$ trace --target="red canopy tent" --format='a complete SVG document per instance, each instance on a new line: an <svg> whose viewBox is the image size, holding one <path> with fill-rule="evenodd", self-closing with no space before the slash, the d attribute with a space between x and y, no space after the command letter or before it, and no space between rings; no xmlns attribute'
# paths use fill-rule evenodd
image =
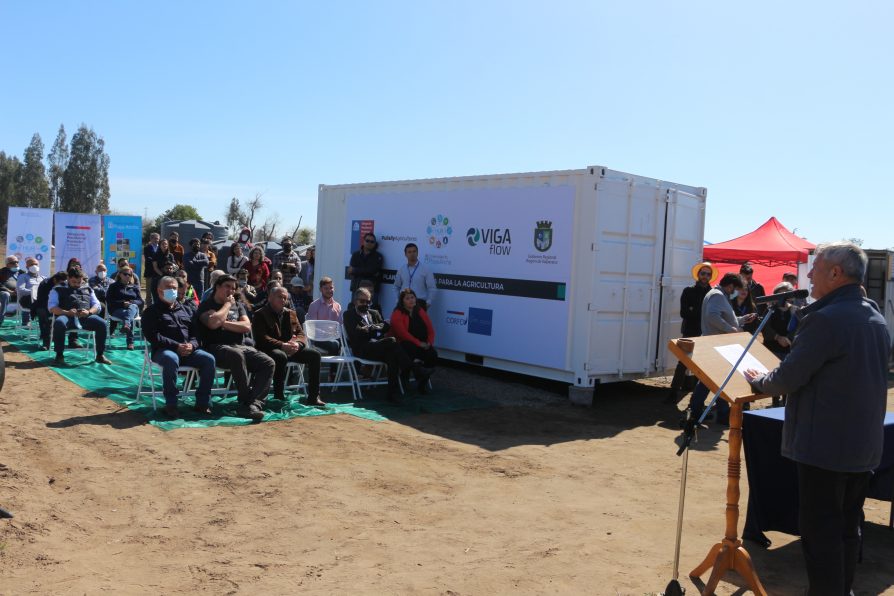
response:
<svg viewBox="0 0 894 596"><path fill-rule="evenodd" d="M754 270L754 278L763 285L769 294L775 285L781 282L783 273L791 272L797 274L797 264L807 262L808 252L815 248L814 244L795 235L779 222L774 216L753 232L728 241L705 246L703 251L704 259L716 265L721 275L728 272L738 273L740 264L750 262Z"/></svg>

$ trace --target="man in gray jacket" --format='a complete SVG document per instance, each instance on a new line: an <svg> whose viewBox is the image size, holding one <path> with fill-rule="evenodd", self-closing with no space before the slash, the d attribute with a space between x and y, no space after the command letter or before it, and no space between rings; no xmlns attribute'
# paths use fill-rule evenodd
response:
<svg viewBox="0 0 894 596"><path fill-rule="evenodd" d="M799 482L799 528L811 595L827 594L839 596L850 593L859 552L861 515L871 473L881 462L887 387L887 374L891 343L886 324L875 303L861 296L861 286L868 259L862 249L846 241L817 246L813 268L809 274L813 284L812 295L817 301L801 310L801 319L789 354L777 368L763 376L751 369L745 375L756 392L772 395L788 394L782 438L781 454L797 463Z"/></svg>

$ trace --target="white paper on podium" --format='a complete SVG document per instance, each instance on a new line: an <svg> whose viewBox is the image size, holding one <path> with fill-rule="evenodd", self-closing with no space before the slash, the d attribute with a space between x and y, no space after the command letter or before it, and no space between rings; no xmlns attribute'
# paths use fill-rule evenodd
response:
<svg viewBox="0 0 894 596"><path fill-rule="evenodd" d="M714 349L719 352L729 363L734 365L738 361L744 350L744 346L737 344L730 344L732 345L718 346ZM762 373L766 373L770 371L756 358L748 352L737 367L738 372L743 374L746 369L754 369Z"/></svg>

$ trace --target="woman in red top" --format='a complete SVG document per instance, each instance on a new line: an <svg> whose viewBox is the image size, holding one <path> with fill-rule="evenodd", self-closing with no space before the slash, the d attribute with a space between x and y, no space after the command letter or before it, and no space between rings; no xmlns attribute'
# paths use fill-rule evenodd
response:
<svg viewBox="0 0 894 596"><path fill-rule="evenodd" d="M248 283L253 286L256 290L262 290L266 291L266 285L270 276L270 270L263 257L263 250L259 247L253 247L249 254L249 259L242 267L248 271Z"/></svg>
<svg viewBox="0 0 894 596"><path fill-rule="evenodd" d="M397 308L392 312L390 333L398 340L399 344L413 362L414 374L418 382L418 389L420 393L425 394L429 378L434 373L437 357L437 353L433 346L435 332L430 319L425 310L418 306L415 293L411 288L406 288L399 293Z"/></svg>

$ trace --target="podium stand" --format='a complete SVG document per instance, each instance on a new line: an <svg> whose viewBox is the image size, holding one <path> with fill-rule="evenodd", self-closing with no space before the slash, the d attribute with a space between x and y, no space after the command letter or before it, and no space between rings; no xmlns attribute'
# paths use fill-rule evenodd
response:
<svg viewBox="0 0 894 596"><path fill-rule="evenodd" d="M725 534L721 541L712 547L703 561L689 573L691 578L698 578L711 568L711 574L702 594L710 596L723 576L730 570L734 570L745 580L752 591L759 596L766 596L767 592L762 586L750 557L737 533L739 513L743 407L745 403L768 397L754 393L742 374L734 373L719 397L730 403L729 432L729 448L726 497ZM668 348L714 395L733 366L714 348L736 344L745 347L752 337L748 332L690 338L694 344L692 353L685 351L677 344L678 340L670 340ZM769 370L773 370L780 362L762 343L755 342L748 352Z"/></svg>

